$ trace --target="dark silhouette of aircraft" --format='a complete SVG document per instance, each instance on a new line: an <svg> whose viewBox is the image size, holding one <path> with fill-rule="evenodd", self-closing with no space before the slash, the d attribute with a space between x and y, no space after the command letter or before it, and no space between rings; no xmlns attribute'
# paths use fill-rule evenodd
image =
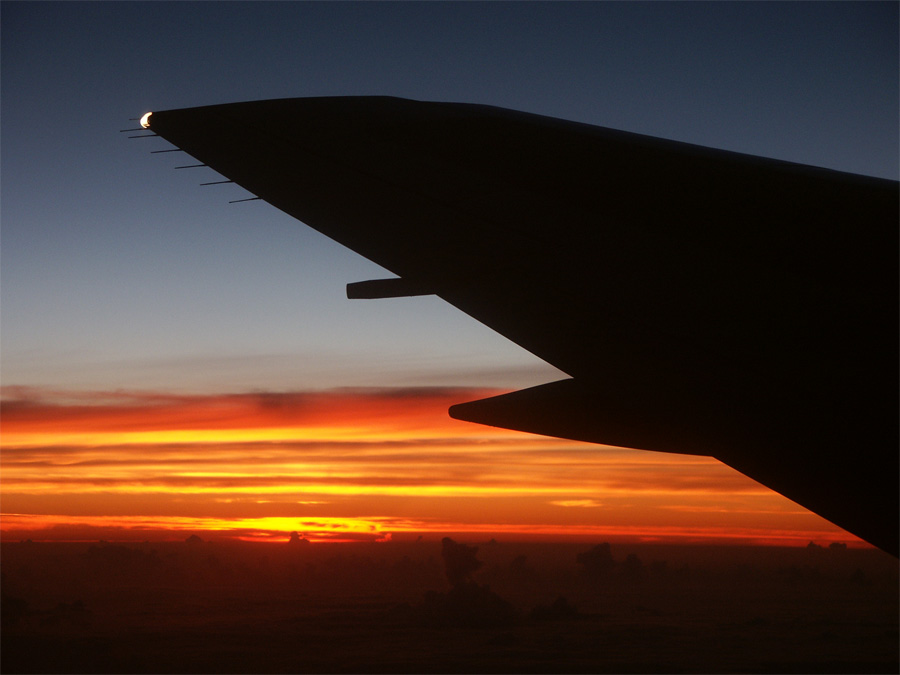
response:
<svg viewBox="0 0 900 675"><path fill-rule="evenodd" d="M568 374L572 378L450 408L454 418L546 435L640 449L712 456L892 554L898 555L898 183L639 135L482 105L423 102L384 97L275 99L151 113L141 124L259 197L391 271L397 278L348 284L348 297L372 298L435 294Z"/></svg>

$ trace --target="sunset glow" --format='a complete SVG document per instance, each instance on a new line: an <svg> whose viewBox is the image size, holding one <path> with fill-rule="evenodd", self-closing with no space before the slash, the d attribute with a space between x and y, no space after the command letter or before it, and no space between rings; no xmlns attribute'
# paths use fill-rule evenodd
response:
<svg viewBox="0 0 900 675"><path fill-rule="evenodd" d="M874 466L870 444L850 435L826 462L820 428L788 416L830 398L809 380L750 368L770 357L796 372L825 368L843 378L879 369L840 370L845 359L875 360L891 334L878 331L870 350L825 353L816 334L794 364L777 346L802 344L782 316L794 309L835 338L869 335L853 321L890 298L871 286L891 263L856 274L862 252L882 255L885 232L839 193L900 178L900 2L2 2L2 243L0 257L0 673L260 673L900 673L900 566L897 559L715 459L578 442L493 428L450 418L452 406L522 391L484 414L509 416L527 428L574 430L621 443L716 443L716 452L775 485L813 486L823 513L859 512L849 494L886 495L849 478ZM811 202L819 189L787 190L809 173L828 186L826 215ZM856 420L867 410L855 387L839 388ZM768 399L783 433L765 434ZM535 387L578 377L572 392ZM827 295L841 311L809 313Z"/></svg>
<svg viewBox="0 0 900 675"><path fill-rule="evenodd" d="M204 538L284 541L294 531L311 541L376 541L394 538L436 538L447 534L527 540L598 540L716 542L804 545L809 541L863 544L837 527L710 458L671 455L564 441L458 422L447 417L447 406L497 392L438 388L364 390L188 396L153 392L69 392L7 387L2 410L2 533L4 540L178 540L197 533Z"/></svg>

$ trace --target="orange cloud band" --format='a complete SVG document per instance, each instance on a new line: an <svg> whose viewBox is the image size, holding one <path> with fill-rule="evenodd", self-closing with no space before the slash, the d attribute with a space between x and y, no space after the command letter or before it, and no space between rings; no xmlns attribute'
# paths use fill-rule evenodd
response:
<svg viewBox="0 0 900 675"><path fill-rule="evenodd" d="M127 518L149 518L159 528L181 530L181 524L242 537L273 537L301 517L332 524L322 532L379 538L391 532L486 531L528 536L588 536L619 531L635 538L676 537L776 541L834 537L853 542L851 536L710 458L669 455L550 439L459 422L447 417L447 406L496 392L442 388L189 396L139 392L66 392L13 388L5 390L0 416L2 432L2 498L7 515L0 526L6 538L29 530L59 537L75 528L115 528L134 533L136 525ZM362 521L375 528L364 533L353 528Z"/></svg>

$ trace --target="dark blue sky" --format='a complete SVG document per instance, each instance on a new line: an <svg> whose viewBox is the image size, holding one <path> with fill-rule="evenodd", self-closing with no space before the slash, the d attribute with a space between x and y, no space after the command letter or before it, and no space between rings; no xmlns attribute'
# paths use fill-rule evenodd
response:
<svg viewBox="0 0 900 675"><path fill-rule="evenodd" d="M261 202L227 205L244 194L234 186L197 187L217 176L208 170L172 171L177 155L149 155L165 145L161 140L127 140L117 131L148 110L278 97L383 94L419 99L484 103L857 173L898 178L898 3L53 3L3 2L0 8L2 31L2 383L102 389L243 390L430 383L520 386L553 378L553 370L435 298L350 303L344 297L345 283L382 275L380 269Z"/></svg>

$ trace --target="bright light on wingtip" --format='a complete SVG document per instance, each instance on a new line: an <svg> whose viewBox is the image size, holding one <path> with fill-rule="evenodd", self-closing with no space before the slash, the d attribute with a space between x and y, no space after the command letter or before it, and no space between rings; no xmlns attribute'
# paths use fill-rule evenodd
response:
<svg viewBox="0 0 900 675"><path fill-rule="evenodd" d="M153 112L147 112L141 117L140 121L140 125L144 128L149 128L150 124L149 119Z"/></svg>

